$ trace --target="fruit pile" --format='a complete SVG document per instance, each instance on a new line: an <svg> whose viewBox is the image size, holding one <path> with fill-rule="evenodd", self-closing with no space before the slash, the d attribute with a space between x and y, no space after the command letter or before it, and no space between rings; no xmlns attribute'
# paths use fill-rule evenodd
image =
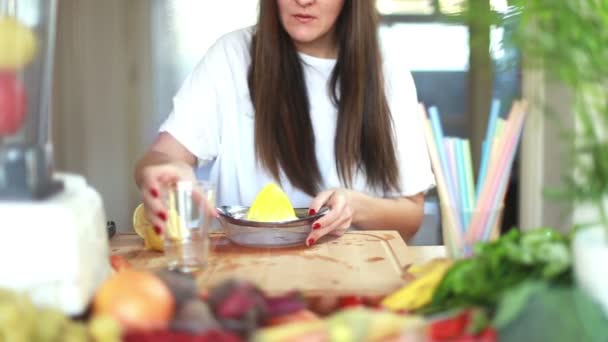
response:
<svg viewBox="0 0 608 342"><path fill-rule="evenodd" d="M108 315L93 315L87 322L73 320L66 316L60 311L49 308L37 308L27 296L6 290L0 290L0 341L23 342L35 341L40 342L76 342L85 341L108 342L116 342L121 340L122 331L118 322Z"/></svg>
<svg viewBox="0 0 608 342"><path fill-rule="evenodd" d="M82 341L115 342L204 341L235 342L249 340L263 342L296 341L397 341L407 337L415 340L432 341L495 341L495 333L486 326L478 324L480 315L469 313L462 315L429 320L410 311L429 301L442 276L451 263L446 260L436 260L425 265L411 267L410 272L416 279L393 295L385 298L370 298L355 296L336 297L322 296L304 298L297 291L279 296L268 296L251 283L230 279L206 292L200 290L192 276L167 270L154 271L136 271L121 257L113 256L110 261L115 272L100 287L94 297L87 320L73 320L54 310L36 308L25 297L0 291L0 341Z"/></svg>
<svg viewBox="0 0 608 342"><path fill-rule="evenodd" d="M569 271L568 263L563 260L564 242L562 238L543 229L520 235L515 233L507 234L497 241L478 246L478 257L456 261L437 259L422 265L411 266L407 272L410 282L385 298L368 298L356 296L339 297L321 296L304 298L297 291L279 296L269 296L251 283L231 279L203 293L192 276L167 270L153 271L135 271L122 257L114 256L109 259L115 271L98 289L86 320L73 320L52 309L37 308L24 296L0 290L0 341L94 341L103 342L205 341L234 342L248 340L263 342L296 341L394 341L406 338L430 342L451 341L496 341L498 333L504 333L499 322L511 322L520 308L514 309L512 303L522 306L521 300L500 300L501 305L482 305L508 289L501 284L507 276L520 282L520 278L562 279ZM539 254L540 250L554 253ZM510 273L504 274L506 264Z"/></svg>
<svg viewBox="0 0 608 342"><path fill-rule="evenodd" d="M15 134L22 126L25 121L26 105L27 100L25 87L22 85L20 73L34 58L36 51L36 38L34 32L15 19L10 17L0 17L0 132L0 136L5 136Z"/></svg>
<svg viewBox="0 0 608 342"><path fill-rule="evenodd" d="M240 341L249 338L260 328L275 324L280 324L293 320L307 320L318 319L317 316L306 310L306 301L296 292L274 297L267 296L255 286L247 282L232 280L227 281L213 288L207 293L200 292L192 275L165 270L153 272L133 270L122 258L112 257L111 262L116 271L99 289L95 296L92 311L96 315L105 315L115 318L125 332L124 341Z"/></svg>
<svg viewBox="0 0 608 342"><path fill-rule="evenodd" d="M94 299L93 313L97 315L107 315L117 320L124 331L124 341L233 341L250 340L263 342L286 341L309 339L316 341L385 341L407 334L425 337L427 328L424 319L420 316L396 313L383 306L383 298L370 298L355 296L333 297L329 296L303 297L297 292L286 293L280 296L268 296L251 283L237 280L228 280L205 292L199 291L193 278L188 275L166 270L154 272L134 271L121 257L113 257L111 261L116 272L99 289ZM433 269L444 263L432 263ZM425 267L418 271L426 275Z"/></svg>

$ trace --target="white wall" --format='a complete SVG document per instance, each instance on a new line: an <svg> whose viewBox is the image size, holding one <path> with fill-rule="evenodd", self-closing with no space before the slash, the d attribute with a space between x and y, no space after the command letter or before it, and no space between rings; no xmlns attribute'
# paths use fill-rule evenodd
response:
<svg viewBox="0 0 608 342"><path fill-rule="evenodd" d="M187 73L202 56L208 47L223 33L254 23L257 15L257 1L247 0L201 1L183 0L60 0L58 4L58 17L53 124L53 133L56 166L58 170L81 174L102 194L108 219L116 221L118 230L132 230L131 219L133 210L140 202L140 196L132 177L134 164L154 138L159 124L171 109L171 97Z"/></svg>

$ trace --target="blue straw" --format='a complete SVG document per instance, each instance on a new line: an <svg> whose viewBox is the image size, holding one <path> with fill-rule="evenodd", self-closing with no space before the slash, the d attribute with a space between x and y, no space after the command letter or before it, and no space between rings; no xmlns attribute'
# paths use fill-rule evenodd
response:
<svg viewBox="0 0 608 342"><path fill-rule="evenodd" d="M445 173L449 172L449 167L446 155L444 143L444 137L442 128L437 107L433 106L428 109L430 120L432 125L433 133L439 155L441 166ZM453 204L458 202L455 200L454 185L450 177L445 177L448 189L448 193Z"/></svg>
<svg viewBox="0 0 608 342"><path fill-rule="evenodd" d="M499 115L501 104L500 100L496 99L492 101L488 125L486 133L486 137L482 145L482 158L480 163L480 167L477 181L476 192L476 198L479 198L480 192L485 180L487 174L490 155L492 150L492 146L494 138L496 131L496 126Z"/></svg>
<svg viewBox="0 0 608 342"><path fill-rule="evenodd" d="M460 208L464 230L466 231L469 225L470 218L469 214L468 195L468 188L466 178L466 171L464 151L463 149L464 141L461 139L455 139L455 146L457 166L457 177L459 185L461 203Z"/></svg>

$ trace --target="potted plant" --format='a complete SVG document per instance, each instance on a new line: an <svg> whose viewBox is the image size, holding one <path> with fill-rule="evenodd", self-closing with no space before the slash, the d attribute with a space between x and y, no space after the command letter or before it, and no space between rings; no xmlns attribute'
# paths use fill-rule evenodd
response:
<svg viewBox="0 0 608 342"><path fill-rule="evenodd" d="M539 0L532 1L510 0L511 9L516 12L519 21L512 41L520 48L528 68L540 68L570 89L573 99L571 110L575 119L575 127L562 127L572 166L566 173L563 183L557 193L575 206L573 240L574 272L578 285L600 304L608 316L608 274L605 263L608 259L608 62L608 2L589 0L571 1ZM507 15L503 20L512 20L513 16Z"/></svg>
<svg viewBox="0 0 608 342"><path fill-rule="evenodd" d="M466 22L471 28L471 43L478 47L475 52L479 54L488 54L488 37L491 25L514 28L505 32L504 45L513 44L521 51L526 69L544 70L546 75L553 77L570 89L573 99L571 111L574 116L575 127L560 127L565 138L564 142L572 164L558 189L554 189L549 192L572 204L575 209L573 215L575 226L572 233L574 264L574 272L579 286L602 305L608 316L608 273L604 264L608 258L608 62L608 2L593 0L565 1L545 0L510 0L508 13L498 13L491 8L490 1L469 0L464 11L454 16L456 20ZM493 70L485 70L490 76Z"/></svg>

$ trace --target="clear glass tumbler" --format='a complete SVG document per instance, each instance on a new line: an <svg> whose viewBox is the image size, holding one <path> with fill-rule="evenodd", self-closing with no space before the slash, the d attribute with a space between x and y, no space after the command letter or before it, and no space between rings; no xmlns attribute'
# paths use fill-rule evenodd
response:
<svg viewBox="0 0 608 342"><path fill-rule="evenodd" d="M209 251L209 228L213 219L208 209L215 207L215 195L216 189L215 184L205 181L179 181L168 189L166 199L168 218L164 233L164 247L168 268L188 273L203 270L207 262Z"/></svg>
<svg viewBox="0 0 608 342"><path fill-rule="evenodd" d="M492 208L484 210L446 206L442 204L441 209L442 233L448 256L453 259L458 259L470 257L474 254L474 245L478 242L492 241L498 239L500 234L503 211L502 205L498 208ZM484 229L481 230L481 234L470 234L471 226L476 216L483 224Z"/></svg>

